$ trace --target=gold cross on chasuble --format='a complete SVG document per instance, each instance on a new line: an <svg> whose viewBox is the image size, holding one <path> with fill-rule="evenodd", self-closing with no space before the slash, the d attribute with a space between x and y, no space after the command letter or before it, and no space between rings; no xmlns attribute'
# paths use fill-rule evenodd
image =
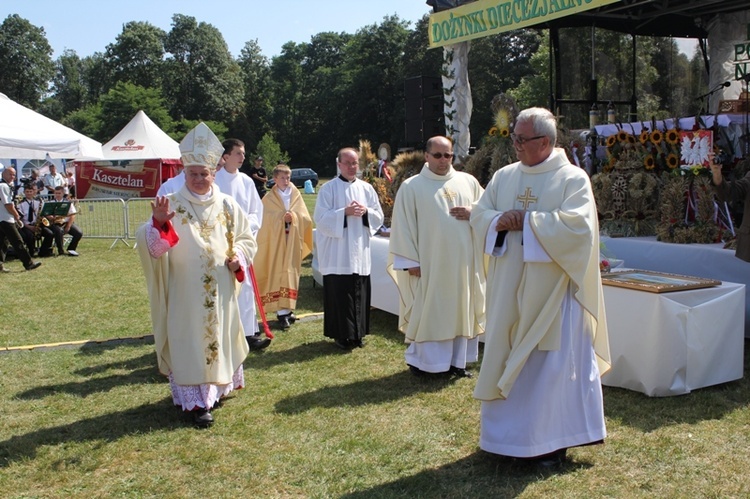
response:
<svg viewBox="0 0 750 499"><path fill-rule="evenodd" d="M523 205L523 209L527 211L529 204L534 203L538 201L537 197L531 195L531 188L526 186L525 194L517 196L517 200Z"/></svg>
<svg viewBox="0 0 750 499"><path fill-rule="evenodd" d="M451 190L446 187L445 186L442 190L443 192L442 197L443 197L448 201L449 207L455 207L455 200L457 199L458 195L457 193Z"/></svg>

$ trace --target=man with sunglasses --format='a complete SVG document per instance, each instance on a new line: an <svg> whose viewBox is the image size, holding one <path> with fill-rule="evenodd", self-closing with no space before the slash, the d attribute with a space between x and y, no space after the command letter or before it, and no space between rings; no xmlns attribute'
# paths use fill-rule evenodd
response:
<svg viewBox="0 0 750 499"><path fill-rule="evenodd" d="M478 359L478 338L484 331L484 277L481 248L474 246L469 220L472 204L478 200L483 191L477 180L467 173L457 171L452 167L453 145L449 138L437 136L427 140L425 156L426 162L419 174L408 179L400 186L395 200L389 248L392 262L389 269L397 282L401 298L398 328L404 333L407 345L405 360L413 374L423 377L438 374L447 374L463 377L471 377L465 365Z"/></svg>
<svg viewBox="0 0 750 499"><path fill-rule="evenodd" d="M555 468L563 462L567 448L601 442L606 435L600 374L610 367L607 332L599 267L599 233L597 212L589 178L584 171L570 163L563 149L555 148L557 130L555 117L547 109L531 108L521 112L517 118L512 137L519 162L497 170L471 214L471 225L489 260L487 279L487 323L484 354L474 396L481 401L480 447L487 452L519 458L534 458L540 467Z"/></svg>

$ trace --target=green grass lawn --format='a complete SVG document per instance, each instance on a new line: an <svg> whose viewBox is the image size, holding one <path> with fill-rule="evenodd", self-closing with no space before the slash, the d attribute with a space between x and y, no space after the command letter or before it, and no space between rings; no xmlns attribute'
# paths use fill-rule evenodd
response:
<svg viewBox="0 0 750 499"><path fill-rule="evenodd" d="M46 258L41 269L23 273L20 261L7 264L13 272L0 277L5 292L0 313L0 345L12 347L70 341L139 338L73 346L12 351L0 354L0 489L3 497L288 497L419 498L528 497L749 497L750 383L747 378L674 398L650 398L636 392L604 387L608 436L605 445L571 449L569 462L557 473L541 472L520 463L491 456L478 449L479 403L471 397L475 379L423 380L411 377L403 361L403 338L396 331L397 317L375 310L366 348L343 354L323 337L320 316L310 315L285 332L278 332L271 346L261 353L251 353L244 366L247 385L213 413L217 423L209 430L195 430L172 404L168 384L156 369L145 284L136 252L120 244L109 250L111 241L83 239L79 247L81 258ZM313 287L308 258L305 262L298 314L318 314L322 309L321 287Z"/></svg>

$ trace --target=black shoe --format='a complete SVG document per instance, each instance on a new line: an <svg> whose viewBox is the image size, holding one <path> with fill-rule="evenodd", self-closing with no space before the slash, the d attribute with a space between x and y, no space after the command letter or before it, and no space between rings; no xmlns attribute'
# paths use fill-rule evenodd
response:
<svg viewBox="0 0 750 499"><path fill-rule="evenodd" d="M54 255L52 250L44 250L39 252L38 256L43 258L46 257L51 257Z"/></svg>
<svg viewBox="0 0 750 499"><path fill-rule="evenodd" d="M278 323L280 328L283 330L289 329L291 325L289 319L289 315L284 315L282 316L277 316Z"/></svg>
<svg viewBox="0 0 750 499"><path fill-rule="evenodd" d="M465 369L464 368L460 368L453 366L451 366L449 372L451 375L462 378L472 378L473 374Z"/></svg>
<svg viewBox="0 0 750 499"><path fill-rule="evenodd" d="M290 323L293 324L296 322L297 318L293 311L291 313L287 315L287 317Z"/></svg>
<svg viewBox="0 0 750 499"><path fill-rule="evenodd" d="M25 265L25 269L28 271L34 270L35 269L41 266L43 264L40 262L33 262L26 266Z"/></svg>
<svg viewBox="0 0 750 499"><path fill-rule="evenodd" d="M418 377L425 377L428 373L420 369L415 366L407 364L411 373L415 376Z"/></svg>
<svg viewBox="0 0 750 499"><path fill-rule="evenodd" d="M336 339L334 341L334 345L340 349L342 350L349 351L351 350L351 345L350 345L348 340Z"/></svg>
<svg viewBox="0 0 750 499"><path fill-rule="evenodd" d="M349 343L351 347L362 348L366 345L362 339L357 339L359 340L350 340Z"/></svg>
<svg viewBox="0 0 750 499"><path fill-rule="evenodd" d="M557 451L535 458L532 460L536 467L542 470L555 470L560 468L566 460L566 453L567 449L564 448Z"/></svg>
<svg viewBox="0 0 750 499"><path fill-rule="evenodd" d="M200 428L207 428L213 424L214 420L211 414L207 409L203 408L198 408L193 411L193 420L195 425Z"/></svg>
<svg viewBox="0 0 750 499"><path fill-rule="evenodd" d="M254 336L246 336L247 341L249 349L257 351L262 350L268 347L271 343L271 339L267 338L262 338Z"/></svg>

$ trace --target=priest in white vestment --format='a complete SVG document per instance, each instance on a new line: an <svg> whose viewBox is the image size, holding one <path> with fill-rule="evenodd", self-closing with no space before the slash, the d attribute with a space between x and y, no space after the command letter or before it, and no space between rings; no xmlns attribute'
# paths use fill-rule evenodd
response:
<svg viewBox="0 0 750 499"><path fill-rule="evenodd" d="M252 179L247 175L239 170L245 158L245 150L244 143L238 139L227 139L222 144L224 151L222 158L224 165L215 175L215 184L221 192L232 197L236 201L249 220L253 235L256 237L261 224L263 213L263 206ZM248 278L242 283L239 300L241 318L247 341L251 350L260 350L266 348L272 341L268 338L260 338L258 322L256 315L255 291L252 284L252 279Z"/></svg>
<svg viewBox="0 0 750 499"><path fill-rule="evenodd" d="M476 178L469 174L457 171L452 166L453 144L447 137L435 136L426 142L426 163L419 174L408 179L400 186L395 200L389 246L389 272L397 282L400 296L399 330L403 332L408 346L405 353L406 362L413 374L423 376L427 373L448 373L462 377L472 377L466 369L468 363L477 362L479 337L484 331L484 292L485 282L482 245L475 245L469 221L472 205L478 201L483 191Z"/></svg>
<svg viewBox="0 0 750 499"><path fill-rule="evenodd" d="M201 123L187 135L180 145L187 183L176 193L157 198L152 204L152 220L140 227L137 233L137 247L146 278L151 306L152 323L159 370L169 378L174 404L192 413L195 424L205 428L213 423L211 411L223 396L244 386L243 362L248 353L237 300L241 284L257 249L251 223L239 205L230 197L222 194L212 186L217 161L223 150L219 141L206 125Z"/></svg>
<svg viewBox="0 0 750 499"><path fill-rule="evenodd" d="M547 109L531 108L519 113L512 136L519 161L497 171L472 212L471 221L478 243L484 244L490 259L487 278L487 320L484 355L474 395L481 403L480 448L492 453L521 458L536 458L541 466L558 466L565 458L566 448L600 442L606 437L600 376L610 367L609 350L599 263L599 238L597 212L589 178L583 170L570 164L563 149L556 149L556 119Z"/></svg>
<svg viewBox="0 0 750 499"><path fill-rule="evenodd" d="M336 347L347 351L364 345L363 338L369 331L371 292L370 280L371 264L370 239L383 223L384 215L376 192L370 184L357 178L359 167L359 154L354 148L343 148L337 154L337 163L340 175L324 184L319 190L314 211L316 249L319 268L324 280L324 336L333 339Z"/></svg>

